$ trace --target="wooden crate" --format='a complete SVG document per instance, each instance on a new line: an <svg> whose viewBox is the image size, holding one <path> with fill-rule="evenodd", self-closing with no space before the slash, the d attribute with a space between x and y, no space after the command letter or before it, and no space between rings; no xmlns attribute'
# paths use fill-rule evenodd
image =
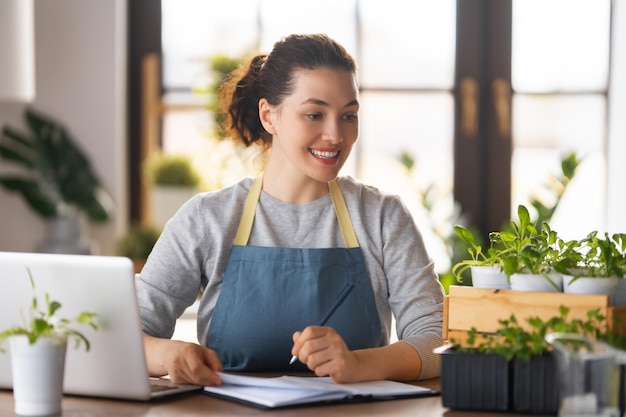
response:
<svg viewBox="0 0 626 417"><path fill-rule="evenodd" d="M485 289L466 286L450 286L449 292L444 301L444 314L443 335L444 339L453 340L458 343L462 343L466 340L468 331L473 327L482 332L494 332L500 327L499 320L508 319L513 313L522 326L527 327L526 319L530 317L538 317L545 320L555 316L559 316L559 306L564 305L570 309L568 319L586 319L588 310L599 308L601 314L608 318L607 323L608 327L618 333L626 334L626 306L613 307L609 305L609 298L605 295L589 295L546 292L530 292L506 290Z"/></svg>

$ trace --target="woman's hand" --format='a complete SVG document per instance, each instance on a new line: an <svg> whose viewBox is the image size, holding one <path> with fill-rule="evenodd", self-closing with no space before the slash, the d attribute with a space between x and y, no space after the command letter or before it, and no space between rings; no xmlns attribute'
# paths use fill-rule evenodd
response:
<svg viewBox="0 0 626 417"><path fill-rule="evenodd" d="M318 326L309 326L301 332L294 332L293 337L294 345L292 349L292 354L297 355L299 360L318 376L330 376L336 383L346 383L360 381L360 376L358 375L359 367L359 363L357 355L348 349L343 339L333 328Z"/></svg>
<svg viewBox="0 0 626 417"><path fill-rule="evenodd" d="M350 351L342 338L332 327L309 326L301 332L294 332L293 337L294 345L291 352L303 363L318 376L330 376L336 383L349 383L385 379L401 381L415 380L421 373L421 359L416 349L408 343L398 342L382 347Z"/></svg>
<svg viewBox="0 0 626 417"><path fill-rule="evenodd" d="M174 340L157 338L144 334L144 345L150 376L160 376L168 374L174 383L185 383L204 386L209 385L213 386L221 384L221 380L215 372L223 370L221 362L214 351L198 344Z"/></svg>

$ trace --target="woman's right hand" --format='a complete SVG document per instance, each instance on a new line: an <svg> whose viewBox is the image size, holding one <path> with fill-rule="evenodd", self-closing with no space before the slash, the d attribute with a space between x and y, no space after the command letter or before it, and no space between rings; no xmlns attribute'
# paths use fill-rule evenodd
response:
<svg viewBox="0 0 626 417"><path fill-rule="evenodd" d="M212 386L221 385L221 378L215 373L224 369L215 351L195 343L153 337L144 334L144 347L150 376L158 376L169 375L172 381L176 383L184 383L205 386Z"/></svg>

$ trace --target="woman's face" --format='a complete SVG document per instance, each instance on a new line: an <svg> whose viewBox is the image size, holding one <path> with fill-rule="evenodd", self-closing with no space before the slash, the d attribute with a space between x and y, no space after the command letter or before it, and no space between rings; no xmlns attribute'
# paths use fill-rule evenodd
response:
<svg viewBox="0 0 626 417"><path fill-rule="evenodd" d="M353 74L348 71L324 68L312 70L298 69L294 75L294 90L278 107L272 107L263 99L260 103L261 120L264 120L263 109L266 109L265 115L272 121L268 124L264 121L264 125L273 136L270 163L279 163L287 170L286 174L307 176L317 181L328 182L335 178L347 159L359 133L358 112L359 108L357 83Z"/></svg>

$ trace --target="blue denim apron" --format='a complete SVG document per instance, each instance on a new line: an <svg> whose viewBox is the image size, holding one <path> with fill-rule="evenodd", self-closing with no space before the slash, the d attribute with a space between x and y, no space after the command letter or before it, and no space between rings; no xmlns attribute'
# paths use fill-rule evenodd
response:
<svg viewBox="0 0 626 417"><path fill-rule="evenodd" d="M231 371L264 371L268 372L299 371L307 368L298 362L289 365L293 343L292 334L320 321L347 283L351 282L356 286L326 325L335 329L342 337L350 350L382 346L383 342L379 318L371 285L360 248L341 191L334 180L328 184L346 248L332 248L310 249L247 246L262 185L262 177L257 177L249 191L237 234L229 257L220 291L207 336L207 346L216 351L225 369Z"/></svg>

